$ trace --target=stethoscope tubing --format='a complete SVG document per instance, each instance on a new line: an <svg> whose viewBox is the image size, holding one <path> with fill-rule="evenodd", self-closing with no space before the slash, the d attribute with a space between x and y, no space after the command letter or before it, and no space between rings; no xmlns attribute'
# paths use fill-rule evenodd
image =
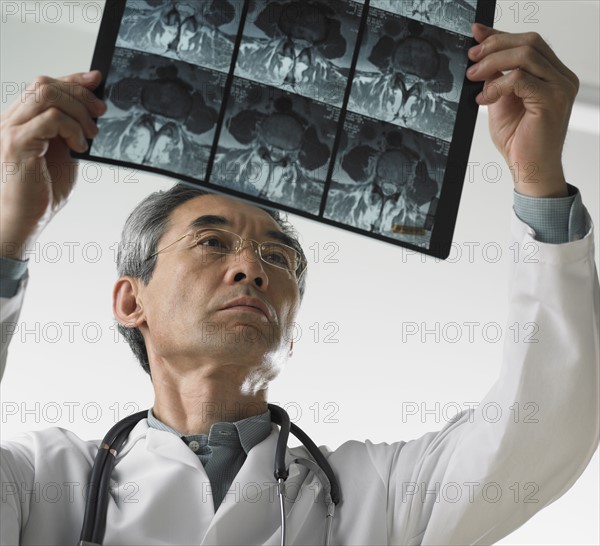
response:
<svg viewBox="0 0 600 546"><path fill-rule="evenodd" d="M137 423L148 415L148 409L131 415L115 424L108 432L102 441L94 462L88 489L88 496L85 509L84 520L80 537L80 543L84 542L101 544L104 535L106 519L106 515L99 514L98 507L108 505L108 487L112 470L116 461L116 455L126 440L129 433ZM107 462L110 467L110 471L106 473ZM102 483L106 484L106 489L102 489ZM108 476L108 483L105 477Z"/></svg>
<svg viewBox="0 0 600 546"><path fill-rule="evenodd" d="M278 440L275 462L275 475L276 479L280 476L287 480L288 474L288 469L285 463L285 454L290 431L302 443L316 461L318 465L325 473L331 485L331 496L335 505L339 504L341 497L340 487L331 467L326 459L317 446L307 434L295 424L290 422L289 415L281 408L272 404L268 404L268 407L271 412L273 422L280 425L280 433Z"/></svg>
<svg viewBox="0 0 600 546"><path fill-rule="evenodd" d="M148 409L131 415L120 421L111 428L103 439L95 459L91 474L81 534L78 546L101 545L104 538L109 497L110 479L116 462L116 458L121 448L127 440L129 434L138 422L148 416ZM341 497L339 484L329 463L309 436L297 426L290 422L289 415L281 408L272 404L268 404L273 422L280 426L280 432L278 437L274 465L274 474L278 484L281 518L281 544L285 545L286 529L285 506L284 499L285 481L290 473L285 461L288 440L290 432L300 440L329 480L331 500L335 506L340 502ZM329 543L332 516L327 516L327 543Z"/></svg>
<svg viewBox="0 0 600 546"><path fill-rule="evenodd" d="M114 444L116 447L105 460L105 464L106 468L102 475L98 489L99 489L95 514L95 518L97 530L92 536L92 542L102 543L106 526L106 519L108 507L110 484L112 472L116 463L116 456L127 439L130 431L129 428L120 433L115 440Z"/></svg>

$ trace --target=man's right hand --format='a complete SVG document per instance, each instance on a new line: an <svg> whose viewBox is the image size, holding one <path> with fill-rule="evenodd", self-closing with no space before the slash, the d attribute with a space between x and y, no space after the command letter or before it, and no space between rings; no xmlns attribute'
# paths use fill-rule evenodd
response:
<svg viewBox="0 0 600 546"><path fill-rule="evenodd" d="M77 160L70 157L70 151L83 152L88 149L87 140L96 136L98 130L93 120L106 112L106 105L91 92L100 83L102 76L99 71L80 73L57 79L42 76L38 78L27 89L20 99L10 106L0 119L0 153L2 176L0 191L0 256L23 260L25 249L34 243L42 230L67 201L74 186L77 174Z"/></svg>

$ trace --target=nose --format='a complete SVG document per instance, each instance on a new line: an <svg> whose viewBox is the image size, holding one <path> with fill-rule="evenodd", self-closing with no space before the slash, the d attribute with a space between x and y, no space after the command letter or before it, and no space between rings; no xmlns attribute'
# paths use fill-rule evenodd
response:
<svg viewBox="0 0 600 546"><path fill-rule="evenodd" d="M255 242L244 240L243 244L240 250L235 254L228 256L229 264L225 279L229 284L249 284L263 291L267 289L269 284L269 280L264 264L258 254L258 249Z"/></svg>

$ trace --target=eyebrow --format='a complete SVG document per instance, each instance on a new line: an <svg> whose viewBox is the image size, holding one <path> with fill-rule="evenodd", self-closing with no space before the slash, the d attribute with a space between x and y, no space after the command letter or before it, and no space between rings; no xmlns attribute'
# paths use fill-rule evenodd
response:
<svg viewBox="0 0 600 546"><path fill-rule="evenodd" d="M226 217L215 215L205 215L198 217L189 224L188 228L189 230L198 229L209 226L223 226L232 227L232 223ZM266 235L276 240L293 248L296 248L296 244L293 238L282 232L275 230L267 230Z"/></svg>
<svg viewBox="0 0 600 546"><path fill-rule="evenodd" d="M222 216L212 215L205 215L198 217L189 224L188 229L198 229L206 226L213 225L227 226L231 227L231 222Z"/></svg>

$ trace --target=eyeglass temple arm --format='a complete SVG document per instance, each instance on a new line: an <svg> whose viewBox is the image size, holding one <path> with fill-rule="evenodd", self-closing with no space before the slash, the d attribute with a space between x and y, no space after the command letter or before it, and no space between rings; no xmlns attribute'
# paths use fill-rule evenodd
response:
<svg viewBox="0 0 600 546"><path fill-rule="evenodd" d="M161 249L160 249L147 258L147 260L148 260L167 249L174 245L186 237L192 235L191 233L187 233L182 236L173 242L166 246Z"/></svg>

